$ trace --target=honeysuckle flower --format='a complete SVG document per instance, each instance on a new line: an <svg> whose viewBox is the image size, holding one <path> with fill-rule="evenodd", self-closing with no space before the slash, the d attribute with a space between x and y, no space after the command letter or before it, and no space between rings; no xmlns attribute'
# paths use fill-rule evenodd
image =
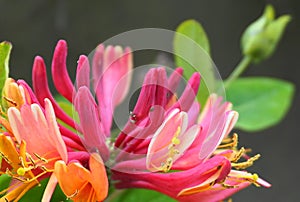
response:
<svg viewBox="0 0 300 202"><path fill-rule="evenodd" d="M115 144L117 152L115 162L112 168L112 179L116 181L116 188L141 188L152 189L168 195L180 201L217 201L222 200L252 183L258 186L271 186L266 182L259 178L257 174L252 174L245 171L235 171L234 169L244 169L252 165L259 157L258 155L250 158L244 162L238 162L245 153L245 149L237 150L237 136L227 137L236 122L238 116L237 112L231 110L231 104L227 102L223 103L221 98L214 95L210 96L205 107L199 117L199 106L195 101L200 81L199 73L194 74L188 82L185 90L178 100L174 99L176 86L183 70L177 69L168 80L164 68L151 69L146 77L137 103L126 126L117 139Z"/></svg>
<svg viewBox="0 0 300 202"><path fill-rule="evenodd" d="M23 87L18 85L12 78L8 78L7 80L6 78L5 84L3 89L2 98L3 96L2 106L5 108L13 107L17 107L18 109L26 102L26 98L30 98L30 97L25 95L25 92Z"/></svg>
<svg viewBox="0 0 300 202"><path fill-rule="evenodd" d="M32 164L26 161L27 157L26 150L26 144L23 140L21 143L18 151L15 144L9 135L0 134L0 143L1 165L0 174L7 174L11 176L15 179L11 184L11 186L6 189L0 191L1 196L0 201L17 201L30 189L35 186L39 183L34 173L32 172L33 170Z"/></svg>
<svg viewBox="0 0 300 202"><path fill-rule="evenodd" d="M20 180L18 182L12 183L11 188L8 188L8 193L1 198L10 201L20 199L29 189L38 184L40 179L51 176L43 197L42 201L50 201L52 193L56 185L57 180L53 174L54 163L59 160L68 161L67 148L59 131L54 112L51 102L47 99L45 99L45 111L37 104L23 104L19 109L16 107L12 107L8 108L8 120L14 137L20 147L19 152L15 149L13 149L13 145L7 140L6 141L3 135L2 140L7 143L1 148L4 159L12 168L12 170L8 169L6 173L10 175L14 179ZM11 150L11 154L6 150Z"/></svg>
<svg viewBox="0 0 300 202"><path fill-rule="evenodd" d="M51 93L48 87L46 69L43 59L38 56L35 59L33 70L33 89L40 103L44 98L49 98L52 103L57 116L61 120L85 137L78 140L77 134L60 125L60 130L63 135L70 138L78 143L83 142L88 151L98 151L105 162L109 155L106 143L106 138L110 136L110 130L112 123L112 114L114 109L124 98L128 90L130 82L130 71L132 68L132 56L131 51L128 47L123 50L120 46L111 46L105 47L101 44L96 48L94 53L91 68L87 56L81 55L78 62L75 86L73 84L68 74L66 65L67 49L67 45L64 40L60 40L55 49L52 64L52 75L55 86L58 92L74 105L79 117L79 123L77 123L62 110L56 102ZM96 99L92 96L95 92ZM92 78L90 78L90 72L92 72ZM97 99L97 104L94 100Z"/></svg>
<svg viewBox="0 0 300 202"><path fill-rule="evenodd" d="M56 162L55 167L55 175L56 175L61 188L68 198L72 199L75 202L87 202L102 201L106 198L108 191L108 181L104 164L100 156L96 153L91 153L89 161L89 170L85 168L79 163L75 161L70 162L67 166L64 161L60 161Z"/></svg>
<svg viewBox="0 0 300 202"><path fill-rule="evenodd" d="M15 81L15 80L11 78L7 78L5 81L5 84L3 88L2 95L2 104L0 110L1 114L0 119L0 123L4 128L3 132L4 131L10 132L12 135L10 126L7 119L7 109L11 107L15 107L18 109L20 109L22 105L26 104L30 104L35 101L35 98L31 90L27 84L27 83L22 80Z"/></svg>
<svg viewBox="0 0 300 202"><path fill-rule="evenodd" d="M106 197L107 191L107 177L101 172L95 172L89 166L89 170L82 165L89 161L91 167L91 161L94 166L104 168L102 161L97 164L94 159L96 155L92 155L88 161L86 151L94 152L98 152L101 157L96 157L108 161L109 153L107 139L110 135L110 130L112 122L112 114L114 109L124 98L128 90L130 82L130 71L132 67L132 56L129 48L123 49L118 46L109 46L105 48L102 44L95 49L91 68L87 57L83 55L80 56L78 62L75 85L73 85L67 71L66 63L67 51L66 41L60 40L55 49L52 64L52 74L54 83L58 92L73 104L78 115L79 123L65 113L56 101L49 90L45 64L42 58L38 56L35 59L33 67L33 88L39 104L45 108L43 101L46 98L50 100L53 106L57 118L72 128L70 129L61 124L57 124L68 149L74 151L72 154L68 153L69 157L74 156L79 152L83 152L83 159L78 159L79 154L69 163L59 161L55 167L55 172L63 191L68 197L78 201L86 201L87 199L80 188L88 189L91 194L95 193L94 197L88 199L92 202L95 197L98 200L102 200ZM85 173L84 177L89 177L86 179L74 179L72 185L68 185L69 182L63 176L68 176L73 172ZM97 178L103 184L95 183L91 178ZM96 99L91 95L96 94ZM90 78L90 72L92 72L92 78ZM82 145L86 146L83 149Z"/></svg>

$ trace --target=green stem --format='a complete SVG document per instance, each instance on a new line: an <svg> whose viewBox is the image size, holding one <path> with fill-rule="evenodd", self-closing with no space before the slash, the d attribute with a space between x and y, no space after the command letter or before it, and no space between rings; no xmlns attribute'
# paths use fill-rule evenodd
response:
<svg viewBox="0 0 300 202"><path fill-rule="evenodd" d="M232 82L238 78L246 69L251 63L252 59L251 57L245 56L240 62L234 70L225 81L224 84L225 88L228 88Z"/></svg>

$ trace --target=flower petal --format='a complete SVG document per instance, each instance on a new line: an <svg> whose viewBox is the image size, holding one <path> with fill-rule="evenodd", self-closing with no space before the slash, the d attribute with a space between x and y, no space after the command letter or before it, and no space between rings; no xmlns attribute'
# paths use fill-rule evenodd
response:
<svg viewBox="0 0 300 202"><path fill-rule="evenodd" d="M98 200L102 200L107 197L108 191L108 179L106 174L106 170L103 161L100 156L96 153L92 153L90 159L89 166L91 171L91 175L93 176L91 180L91 183L96 193Z"/></svg>
<svg viewBox="0 0 300 202"><path fill-rule="evenodd" d="M85 87L90 88L90 67L88 57L84 55L82 55L79 57L78 64L76 74L76 80L77 88L80 88L82 86L87 86Z"/></svg>
<svg viewBox="0 0 300 202"><path fill-rule="evenodd" d="M90 171L83 167L80 163L76 162L72 162L67 165L62 161L56 161L55 168L54 172L63 191L67 197L75 201L102 201L106 198L108 191L108 181L105 168L103 162L101 158L97 153L91 154L89 163Z"/></svg>
<svg viewBox="0 0 300 202"><path fill-rule="evenodd" d="M54 54L52 62L52 76L54 84L58 92L71 102L72 102L73 94L75 92L74 89L73 84L69 76L66 65L67 51L67 45L66 41L62 40L59 40L55 48Z"/></svg>
<svg viewBox="0 0 300 202"><path fill-rule="evenodd" d="M97 106L88 88L84 86L79 88L75 98L75 102L74 104L79 116L81 129L84 136L84 143L88 150L93 151L98 150L104 159L107 160L109 153L105 140L107 139L103 131L102 124L102 120L99 119L99 115L98 111Z"/></svg>
<svg viewBox="0 0 300 202"><path fill-rule="evenodd" d="M55 189L57 184L57 180L56 176L52 173L48 182L45 190L44 191L44 192L41 202L49 202L51 199L53 193Z"/></svg>
<svg viewBox="0 0 300 202"><path fill-rule="evenodd" d="M47 98L51 101L56 113L57 117L72 127L75 128L75 124L74 120L70 117L59 107L49 89L47 78L46 67L44 61L41 57L37 56L34 61L32 78L34 91L40 104L44 107L44 99Z"/></svg>
<svg viewBox="0 0 300 202"><path fill-rule="evenodd" d="M27 148L28 152L32 154L35 153L41 155L47 155L47 158L51 158L55 156L60 156L63 160L67 161L67 152L66 147L62 139L61 135L59 131L51 102L47 99L45 99L45 116L39 105L35 104L29 105L23 105L20 111L13 107L8 109L8 117L14 134L18 142L21 143L22 140L25 140L27 144ZM46 141L49 144L45 144Z"/></svg>

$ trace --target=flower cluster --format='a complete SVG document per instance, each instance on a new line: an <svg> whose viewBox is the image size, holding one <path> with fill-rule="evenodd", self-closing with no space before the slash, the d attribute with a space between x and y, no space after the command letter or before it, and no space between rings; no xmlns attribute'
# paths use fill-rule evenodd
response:
<svg viewBox="0 0 300 202"><path fill-rule="evenodd" d="M131 82L132 62L132 54L130 48L123 49L119 46L108 46L100 45L96 48L91 63L84 54L79 57L76 75L76 82L72 82L66 68L67 46L66 41L60 40L55 48L52 64L52 78L57 91L73 109L73 116L63 109L51 93L48 85L45 62L38 56L34 59L32 78L33 83L32 88L23 80L7 79L3 89L0 122L2 127L0 136L1 174L10 176L12 180L8 188L0 192L2 201L18 201L30 189L40 184L41 179L50 178L41 201L49 201L58 183L66 197L75 201L102 201L107 197L109 185L120 189L127 188L143 188L155 190L180 201L217 201L225 199L234 193L250 185L269 187L270 184L246 170L260 155L248 156L248 149L238 148L238 136L230 133L238 118L238 113L232 110L231 104L215 94L210 95L202 110L195 98L200 84L200 73L194 73L187 83L182 95L178 97L176 92L184 69L178 68L168 77L164 67L150 69L146 75L137 101L127 123L116 138L111 137L114 110L126 97Z"/></svg>

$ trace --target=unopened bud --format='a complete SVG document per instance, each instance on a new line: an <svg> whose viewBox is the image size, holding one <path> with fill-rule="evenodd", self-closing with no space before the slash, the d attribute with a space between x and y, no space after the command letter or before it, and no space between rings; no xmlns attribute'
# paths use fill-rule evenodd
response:
<svg viewBox="0 0 300 202"><path fill-rule="evenodd" d="M267 5L262 16L252 23L247 28L243 34L241 41L241 47L244 55L250 57L253 62L259 62L270 57L275 50L277 45L281 38L286 26L291 19L290 15L285 15L278 17L280 18L275 19L275 13L274 9L271 5Z"/></svg>

